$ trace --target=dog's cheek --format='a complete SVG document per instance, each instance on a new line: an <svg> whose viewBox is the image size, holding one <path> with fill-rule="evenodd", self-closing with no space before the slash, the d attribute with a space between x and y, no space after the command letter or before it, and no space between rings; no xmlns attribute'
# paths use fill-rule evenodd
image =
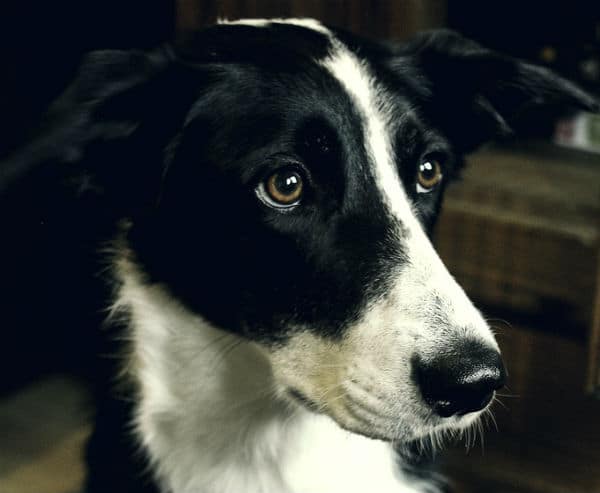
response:
<svg viewBox="0 0 600 493"><path fill-rule="evenodd" d="M280 391L284 394L295 391L314 402L320 407L324 407L323 399L331 390L336 388L346 365L346 357L340 343L326 340L307 330L301 330L287 339L285 343L271 348L268 352L271 360L275 379Z"/></svg>
<svg viewBox="0 0 600 493"><path fill-rule="evenodd" d="M415 335L411 330L402 330L397 323L397 314L385 302L367 311L361 322L356 323L346 329L342 338L333 339L320 336L309 330L302 330L289 337L285 343L271 348L269 352L275 379L283 392L296 391L319 406L323 411L336 415L343 413L344 400L352 389L362 392L381 400L384 407L402 409L404 400L411 400L410 359L413 352Z"/></svg>

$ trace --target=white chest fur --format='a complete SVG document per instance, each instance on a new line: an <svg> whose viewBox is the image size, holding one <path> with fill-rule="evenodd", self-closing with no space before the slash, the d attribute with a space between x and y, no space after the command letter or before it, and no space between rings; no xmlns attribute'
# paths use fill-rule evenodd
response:
<svg viewBox="0 0 600 493"><path fill-rule="evenodd" d="M223 493L227 492L264 493L345 493L370 491L402 493L427 491L426 485L409 482L396 465L393 451L388 444L343 431L329 418L300 408L294 409L277 397L268 361L259 347L215 328L183 307L158 285L144 285L138 272L129 262L120 261L119 274L123 282L116 308L127 309L130 315L133 344L132 371L140 386L140 400L135 419L136 430L152 461L156 476L166 491L174 493Z"/></svg>

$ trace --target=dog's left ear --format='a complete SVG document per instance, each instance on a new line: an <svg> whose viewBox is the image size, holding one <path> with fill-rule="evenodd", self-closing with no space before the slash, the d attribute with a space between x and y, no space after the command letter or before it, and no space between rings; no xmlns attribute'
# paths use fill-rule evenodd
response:
<svg viewBox="0 0 600 493"><path fill-rule="evenodd" d="M37 128L33 130L27 143L0 165L0 194L31 174L41 171L57 169L67 163L74 163L81 160L87 146L96 141L104 141L129 135L135 126L144 106L137 88L144 88L146 81L155 77L166 64L165 57L158 52L149 55L141 52L109 50L90 52L84 58L72 82L66 89L49 107ZM76 173L79 167L72 165L73 169Z"/></svg>
<svg viewBox="0 0 600 493"><path fill-rule="evenodd" d="M55 183L70 193L101 198L113 207L124 210L143 207L155 200L164 168L169 143L179 130L195 94L196 81L176 65L170 47L161 47L151 51L119 50L105 50L88 53L84 58L72 82L51 105L29 141L0 165L0 197L22 185L26 187L31 183Z"/></svg>
<svg viewBox="0 0 600 493"><path fill-rule="evenodd" d="M468 152L487 140L512 131L521 114L537 106L549 106L557 109L566 107L590 111L600 111L599 101L574 84L545 68L494 52L450 30L436 30L423 33L399 49L397 56L391 63L392 69L406 73L407 67L418 72L419 86L415 89L421 93L427 117L446 132L461 152Z"/></svg>

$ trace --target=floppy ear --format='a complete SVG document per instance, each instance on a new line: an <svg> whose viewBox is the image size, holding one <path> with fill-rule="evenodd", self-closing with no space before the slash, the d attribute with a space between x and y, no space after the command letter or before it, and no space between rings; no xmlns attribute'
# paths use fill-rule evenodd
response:
<svg viewBox="0 0 600 493"><path fill-rule="evenodd" d="M392 65L409 62L418 72L419 81L423 83L418 89L424 99L427 116L447 133L450 139L464 152L471 150L483 142L501 134L519 130L519 119L526 112L542 107L555 109L568 108L592 111L600 111L599 101L579 88L574 84L545 68L494 52L450 30L436 30L423 33L400 49L400 55Z"/></svg>
<svg viewBox="0 0 600 493"><path fill-rule="evenodd" d="M25 146L0 165L0 193L25 180L55 179L74 188L92 190L100 194L106 192L117 197L141 188L141 184L131 187L133 180L140 179L158 158L162 159L163 148L158 147L173 131L173 116L180 106L176 103L182 92L168 89L173 83L170 71L171 58L166 48L151 52L110 50L91 52L84 59L73 82L49 108L37 131ZM131 151L138 143L135 156Z"/></svg>

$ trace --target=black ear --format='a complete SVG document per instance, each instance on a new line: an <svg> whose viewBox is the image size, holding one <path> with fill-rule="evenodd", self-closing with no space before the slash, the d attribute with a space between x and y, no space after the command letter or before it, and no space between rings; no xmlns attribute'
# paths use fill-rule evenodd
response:
<svg viewBox="0 0 600 493"><path fill-rule="evenodd" d="M154 119L166 120L166 115L161 114L158 102L162 100L159 93L165 84L170 58L166 49L152 52L107 50L89 53L83 60L74 80L60 97L52 103L38 128L24 147L0 164L0 194L20 182L33 177L38 180L50 177L69 181L78 187L78 181L85 182L85 186L100 190L110 174L112 181L118 183L120 178L115 173L125 176L129 172L122 166L127 159L124 155L107 157L108 148L113 148L131 137L154 113Z"/></svg>
<svg viewBox="0 0 600 493"><path fill-rule="evenodd" d="M494 52L450 30L436 30L423 33L401 49L395 65L404 64L408 61L417 71L420 83L419 87L429 118L443 129L463 152L467 152L487 140L519 129L520 118L527 112L539 108L570 108L596 112L600 110L599 101L574 84L545 68L538 66Z"/></svg>

